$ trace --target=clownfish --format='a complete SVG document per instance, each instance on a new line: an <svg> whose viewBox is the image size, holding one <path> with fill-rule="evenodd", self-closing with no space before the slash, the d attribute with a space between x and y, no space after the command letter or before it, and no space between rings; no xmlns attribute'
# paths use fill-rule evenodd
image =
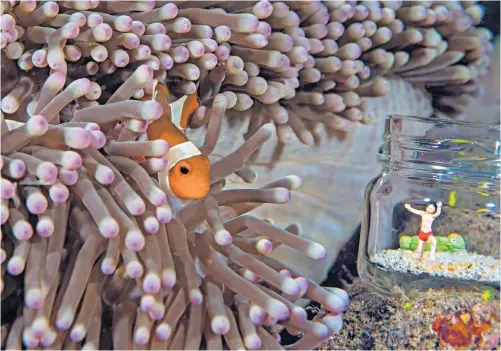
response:
<svg viewBox="0 0 501 351"><path fill-rule="evenodd" d="M199 107L197 92L179 99L173 103L169 103L169 90L164 84L158 83L154 89L152 98L160 103L163 108L163 116L149 124L146 132L149 140L165 140L169 145L169 150L166 156L168 163L167 168L158 174L160 187L172 195L183 200L195 200L205 197L208 193L211 185L209 177L210 163L208 159L186 136L183 131L188 127L190 116Z"/></svg>

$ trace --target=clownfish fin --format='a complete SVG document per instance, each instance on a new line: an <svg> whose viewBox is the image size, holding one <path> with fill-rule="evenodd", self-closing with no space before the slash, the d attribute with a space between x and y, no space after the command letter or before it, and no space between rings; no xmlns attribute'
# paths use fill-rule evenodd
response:
<svg viewBox="0 0 501 351"><path fill-rule="evenodd" d="M163 111L161 117L154 121L150 123L147 129L147 135L149 140L159 140L157 139L167 140L167 136L166 133L172 129L171 126L172 125L171 118L171 108L168 100L169 98L169 93L168 89L165 85L161 84L156 84L153 95L152 94L152 99L158 102L162 105Z"/></svg>
<svg viewBox="0 0 501 351"><path fill-rule="evenodd" d="M147 129L148 140L165 140L172 147L178 144L189 141L183 132L183 129L179 127L179 123L181 114L181 110L186 96L172 103L169 102L169 91L166 85L160 83L155 86L153 94L149 99L153 98L162 105L163 113L160 118L150 123Z"/></svg>
<svg viewBox="0 0 501 351"><path fill-rule="evenodd" d="M198 101L197 91L190 95L186 95L175 101L170 104L169 98L170 96L169 91L166 85L161 83L154 84L154 92L152 96L152 99L158 102L162 105L164 112L161 118L168 118L181 132L189 126L191 117L192 115L200 105Z"/></svg>
<svg viewBox="0 0 501 351"><path fill-rule="evenodd" d="M170 113L170 109L166 108L166 107L170 106L169 99L169 91L166 85L159 83L157 83L154 87L154 92L152 98L152 100L154 100L160 103L164 109L164 114L166 113Z"/></svg>
<svg viewBox="0 0 501 351"><path fill-rule="evenodd" d="M163 113L160 118L150 123L147 130L148 140L155 140L161 139L166 141L172 146L188 141L183 131L188 127L192 114L199 106L196 92L188 96L184 96L170 104L169 97L169 90L165 84L157 83L151 97L162 105Z"/></svg>
<svg viewBox="0 0 501 351"><path fill-rule="evenodd" d="M192 115L200 105L198 99L198 89L192 94L187 96L183 104L180 121L180 124L179 122L181 128L185 129L189 126L191 117Z"/></svg>

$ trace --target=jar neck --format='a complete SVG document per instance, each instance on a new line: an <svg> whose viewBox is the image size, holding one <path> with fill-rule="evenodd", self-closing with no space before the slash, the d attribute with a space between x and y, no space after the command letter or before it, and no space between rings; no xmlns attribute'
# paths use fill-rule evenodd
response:
<svg viewBox="0 0 501 351"><path fill-rule="evenodd" d="M500 125L480 124L474 123L395 115L387 118L385 127L384 142L378 150L379 159L384 173L397 172L408 177L443 182L476 184L485 182L499 185L501 169L500 152Z"/></svg>
<svg viewBox="0 0 501 351"><path fill-rule="evenodd" d="M500 154L500 125L496 124L476 123L464 121L411 116L399 115L389 115L385 121L385 130L383 138L384 143L390 139L396 140L410 140L415 139L419 140L426 139L433 140L437 137L443 138L461 144L463 140L477 140L481 141L485 139L492 141L497 141L496 153Z"/></svg>

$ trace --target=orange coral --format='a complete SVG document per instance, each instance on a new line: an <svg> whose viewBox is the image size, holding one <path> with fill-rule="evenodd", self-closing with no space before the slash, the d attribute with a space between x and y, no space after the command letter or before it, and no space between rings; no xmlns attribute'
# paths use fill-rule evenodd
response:
<svg viewBox="0 0 501 351"><path fill-rule="evenodd" d="M445 342L456 348L463 349L468 349L473 342L475 338L480 337L491 328L491 324L484 321L476 321L471 316L470 311L465 312L457 312L453 315L444 313L438 314L432 326L432 330L436 332L440 340Z"/></svg>

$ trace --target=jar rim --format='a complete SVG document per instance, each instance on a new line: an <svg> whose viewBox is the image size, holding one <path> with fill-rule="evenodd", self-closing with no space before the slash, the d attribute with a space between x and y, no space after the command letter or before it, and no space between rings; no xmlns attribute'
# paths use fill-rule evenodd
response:
<svg viewBox="0 0 501 351"><path fill-rule="evenodd" d="M443 119L431 117L426 117L410 115L393 114L391 115L387 115L386 119L390 120L397 117L401 118L412 119L420 121L427 123L439 124L459 126L466 126L484 128L492 129L496 130L501 131L501 124L495 124L479 122L474 122L461 120L457 120Z"/></svg>
<svg viewBox="0 0 501 351"><path fill-rule="evenodd" d="M386 141L379 145L377 152L377 157L378 161L383 167L383 173L392 172L398 169L401 174L408 173L407 175L422 179L427 178L438 180L439 178L443 181L452 180L456 183L475 183L482 184L486 182L493 182L492 186L497 187L501 187L501 163L493 161L486 163L487 167L482 170L474 170L463 167L458 164L448 164L436 162L423 161L408 159L403 159L393 156L388 153L388 147L391 141Z"/></svg>
<svg viewBox="0 0 501 351"><path fill-rule="evenodd" d="M494 124L433 118L408 115L393 114L386 117L385 124L385 131L382 142L377 149L377 158L385 172L395 172L404 173L419 177L438 177L442 180L459 177L468 182L481 180L499 182L501 175L501 143L499 139L500 125Z"/></svg>

